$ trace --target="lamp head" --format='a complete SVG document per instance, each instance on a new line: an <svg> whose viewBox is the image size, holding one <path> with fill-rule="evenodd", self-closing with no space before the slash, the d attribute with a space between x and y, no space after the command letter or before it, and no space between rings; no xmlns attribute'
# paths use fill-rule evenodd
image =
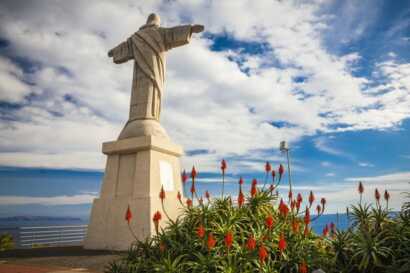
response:
<svg viewBox="0 0 410 273"><path fill-rule="evenodd" d="M288 145L286 141L281 141L280 144L280 151L283 152L288 151L289 149Z"/></svg>

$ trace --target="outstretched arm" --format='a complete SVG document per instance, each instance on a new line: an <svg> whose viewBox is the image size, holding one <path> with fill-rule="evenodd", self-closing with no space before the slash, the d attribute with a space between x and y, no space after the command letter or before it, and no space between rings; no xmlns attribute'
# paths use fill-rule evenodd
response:
<svg viewBox="0 0 410 273"><path fill-rule="evenodd" d="M204 30L204 26L202 25L196 24L198 25L193 25L191 28L191 33L199 33L203 31Z"/></svg>
<svg viewBox="0 0 410 273"><path fill-rule="evenodd" d="M203 31L204 30L204 26L200 25L181 25L183 26L178 26L170 28L160 28L160 30L163 36L164 45L167 50L184 45L188 43L189 43L192 33L198 33Z"/></svg>
<svg viewBox="0 0 410 273"><path fill-rule="evenodd" d="M108 55L109 57L113 57L113 62L117 64L123 63L133 58L131 41L129 40L126 41L122 43L110 50L109 49Z"/></svg>

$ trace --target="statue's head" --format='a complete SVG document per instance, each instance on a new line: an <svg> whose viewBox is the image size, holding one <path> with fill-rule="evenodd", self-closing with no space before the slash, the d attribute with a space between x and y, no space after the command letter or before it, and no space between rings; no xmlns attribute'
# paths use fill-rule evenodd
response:
<svg viewBox="0 0 410 273"><path fill-rule="evenodd" d="M157 14L153 13L149 15L147 20L146 25L151 25L160 26L160 18Z"/></svg>

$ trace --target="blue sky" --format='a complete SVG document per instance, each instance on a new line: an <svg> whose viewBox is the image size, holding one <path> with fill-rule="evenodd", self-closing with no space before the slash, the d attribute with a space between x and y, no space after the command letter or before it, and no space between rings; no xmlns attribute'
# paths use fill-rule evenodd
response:
<svg viewBox="0 0 410 273"><path fill-rule="evenodd" d="M397 210L404 197L399 193L410 190L410 5L407 1L283 1L234 2L212 1L146 1L142 4L134 1L115 3L108 1L58 3L11 1L1 1L0 17L0 215L88 215L91 200L98 195L105 159L100 150L102 142L116 139L127 118L133 64L113 65L106 56L107 50L126 38L145 22L148 13L157 12L165 26L190 23L204 23L207 32L193 38L189 46L169 51L167 78L161 122L173 140L184 147L186 154L182 159L183 167L189 169L195 164L200 174L200 190L208 189L215 195L220 191L219 162L224 157L228 162L228 190L236 196L237 180L241 174L249 184L253 177L263 180L264 161L269 161L276 167L286 159L277 149L281 140L290 142L295 191L305 194L311 189L329 199L329 212L342 211L346 205L357 200L356 181L363 180L367 190L367 200L371 200L374 188L391 190L392 206Z"/></svg>

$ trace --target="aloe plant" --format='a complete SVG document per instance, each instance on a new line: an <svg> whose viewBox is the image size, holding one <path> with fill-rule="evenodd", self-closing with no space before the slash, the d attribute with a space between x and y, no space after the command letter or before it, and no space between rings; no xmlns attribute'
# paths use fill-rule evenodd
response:
<svg viewBox="0 0 410 273"><path fill-rule="evenodd" d="M288 194L287 198L282 198L273 192L283 174L283 169L276 180L272 171L272 185L258 190L256 179L252 183L251 192L245 198L236 204L236 197L224 196L220 198L210 198L209 193L206 194L206 201L201 202L192 186L190 202L186 205L177 197L183 207L181 216L175 221L168 220L168 224L151 238L133 243L124 257L108 265L106 272L112 273L151 272L187 272L200 273L205 272L248 273L259 272L302 273L321 268L326 272L343 272L347 273L370 272L410 272L410 207L409 203L404 204L402 211L398 216L392 216L388 207L389 193L385 191L386 206L382 205L380 201L381 195L376 191L376 204L363 204L361 199L364 189L363 183L359 185L360 202L350 208L349 219L350 226L346 231L340 231L331 223L330 234L318 235L311 231L310 224L324 213L326 201L323 197L319 204L314 207L315 197L312 191L306 199L306 203L302 206L303 198L299 193L294 200L293 194ZM167 221L160 216L161 212L156 212L153 222ZM310 217L312 207L317 209L317 216ZM243 179L239 179L239 186L242 193ZM192 200L196 198L197 206L192 206ZM164 194L160 194L161 201L166 198ZM191 177L195 180L196 172ZM223 170L225 175L226 161ZM126 221L130 221L130 217L126 217ZM163 212L166 216L166 206Z"/></svg>

